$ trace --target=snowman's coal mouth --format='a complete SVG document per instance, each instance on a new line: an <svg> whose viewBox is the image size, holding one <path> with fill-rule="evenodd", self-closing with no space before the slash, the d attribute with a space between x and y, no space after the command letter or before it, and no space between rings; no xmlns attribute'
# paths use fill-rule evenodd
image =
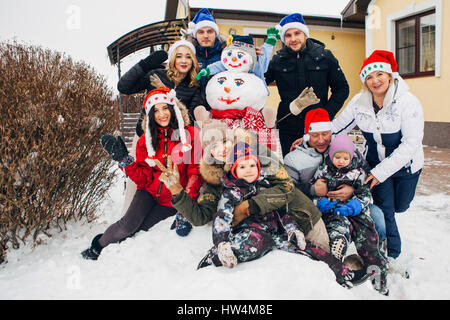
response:
<svg viewBox="0 0 450 320"><path fill-rule="evenodd" d="M230 99L230 97L227 97L225 100L223 97L219 97L218 100L224 102L228 105L238 101L241 98L237 97L236 99Z"/></svg>

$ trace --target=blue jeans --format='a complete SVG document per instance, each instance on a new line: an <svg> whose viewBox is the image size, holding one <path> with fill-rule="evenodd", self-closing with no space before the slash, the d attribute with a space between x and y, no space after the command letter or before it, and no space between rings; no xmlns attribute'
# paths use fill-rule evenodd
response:
<svg viewBox="0 0 450 320"><path fill-rule="evenodd" d="M385 240L386 238L386 226L383 212L379 207L374 204L369 204L370 214L370 216L374 222L376 230L378 234L380 242Z"/></svg>
<svg viewBox="0 0 450 320"><path fill-rule="evenodd" d="M372 193L375 204L380 207L384 214L386 229L387 246L388 256L396 258L401 254L401 239L396 222L395 217L396 213L404 212L408 209L410 204L414 197L417 184L422 170L412 174L409 169L403 168L397 172L382 183L374 187Z"/></svg>

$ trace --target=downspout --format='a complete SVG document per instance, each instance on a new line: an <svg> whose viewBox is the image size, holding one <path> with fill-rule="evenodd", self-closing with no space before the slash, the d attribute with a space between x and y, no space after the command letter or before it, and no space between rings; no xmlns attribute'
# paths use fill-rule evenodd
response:
<svg viewBox="0 0 450 320"><path fill-rule="evenodd" d="M372 6L374 6L377 0L371 0L367 8L367 14L365 18L365 56L368 57L373 51L374 50L373 45L373 26L369 24L369 20L370 22L372 18L371 13L373 13Z"/></svg>

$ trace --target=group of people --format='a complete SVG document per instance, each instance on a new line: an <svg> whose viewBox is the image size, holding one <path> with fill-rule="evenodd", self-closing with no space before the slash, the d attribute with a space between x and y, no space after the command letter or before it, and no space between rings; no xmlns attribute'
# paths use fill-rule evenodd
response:
<svg viewBox="0 0 450 320"><path fill-rule="evenodd" d="M239 263L256 259L274 249L301 254L326 263L334 273L339 284L349 288L367 279L369 266L378 267L380 277L372 284L380 293L388 295L387 269L399 268L398 259L401 253L401 240L394 214L407 210L413 198L423 163L422 139L424 122L421 104L397 72L397 65L392 52L376 50L364 61L359 75L364 87L335 118L349 95L349 87L338 61L322 42L309 37L309 30L300 13L290 14L281 20L269 42L273 46L278 36L285 46L266 65L264 76L267 85L275 81L281 100L277 110L277 126L283 159L242 128L232 130L221 120L209 119L197 124L194 110L199 107L210 110L205 97L205 87L209 79L209 68L219 61L226 42L208 9L201 9L184 32L184 38L174 43L167 53L162 50L154 52L131 68L118 82L120 93L129 94L147 90L140 119L136 127L136 141L130 154L121 138L106 134L102 137L102 146L136 185L137 189L123 217L94 238L89 248L82 252L83 258L96 260L107 245L124 240L142 230L146 231L161 220L175 216L172 226L180 236L186 236L193 227L212 222L213 246L198 264L199 269L210 265L232 267ZM349 268L343 261L350 242L354 243L363 265L360 270ZM300 112L293 112L295 99L308 88L313 88L315 99ZM347 134L357 125L366 139L365 151L361 154ZM269 52L256 47L258 59ZM402 272L407 278L407 269Z"/></svg>

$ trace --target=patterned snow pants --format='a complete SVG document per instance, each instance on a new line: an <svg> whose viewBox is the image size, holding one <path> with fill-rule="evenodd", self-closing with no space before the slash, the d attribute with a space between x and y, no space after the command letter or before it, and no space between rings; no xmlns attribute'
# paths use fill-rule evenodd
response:
<svg viewBox="0 0 450 320"><path fill-rule="evenodd" d="M297 245L288 241L285 227L290 224L296 224L295 219L287 214L281 217L275 212L264 215L263 221L245 221L234 228L231 238L232 249L234 254L239 262L244 262L254 260L263 256L273 249L278 249L293 253L305 255L313 259L326 262L335 275L337 282L341 284L345 282L345 277L350 270L332 255L308 240L306 240L306 247L303 251L299 249ZM214 265L218 266L222 265L217 255L217 248L214 246L210 251Z"/></svg>
<svg viewBox="0 0 450 320"><path fill-rule="evenodd" d="M369 268L368 271L379 274L381 284L385 284L388 269L386 257L381 250L381 244L372 219L367 215L363 213L356 216L349 217L330 214L325 214L321 217L325 223L329 235L330 245L338 235L344 235L349 244L352 240L354 242L357 252L364 262L364 266Z"/></svg>

